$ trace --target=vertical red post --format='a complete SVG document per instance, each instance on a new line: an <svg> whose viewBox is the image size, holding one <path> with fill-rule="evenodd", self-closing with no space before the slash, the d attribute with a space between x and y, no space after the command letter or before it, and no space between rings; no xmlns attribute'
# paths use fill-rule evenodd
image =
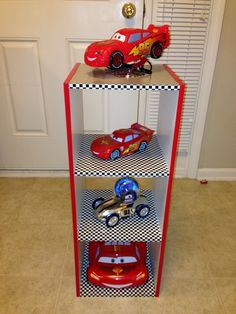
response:
<svg viewBox="0 0 236 314"><path fill-rule="evenodd" d="M79 262L78 239L77 230L77 226L76 203L75 186L74 175L74 168L73 153L72 136L71 113L70 93L69 84L71 79L75 73L79 66L79 64L76 64L68 76L64 83L64 91L65 107L66 121L67 133L68 155L70 178L71 202L72 210L73 236L74 240L74 251L75 267L76 289L76 295L80 297L80 289L79 266L78 268Z"/></svg>
<svg viewBox="0 0 236 314"><path fill-rule="evenodd" d="M167 194L165 208L165 212L163 226L162 242L160 246L160 257L159 261L157 277L156 296L158 297L160 292L160 288L162 273L165 247L166 243L166 238L168 225L169 211L171 197L172 185L173 181L174 171L176 156L178 140L179 130L180 128L181 116L183 104L185 85L181 79L166 65L163 65L168 72L178 83L180 87L178 100L177 107L175 127L172 149L170 167L170 172L167 189Z"/></svg>

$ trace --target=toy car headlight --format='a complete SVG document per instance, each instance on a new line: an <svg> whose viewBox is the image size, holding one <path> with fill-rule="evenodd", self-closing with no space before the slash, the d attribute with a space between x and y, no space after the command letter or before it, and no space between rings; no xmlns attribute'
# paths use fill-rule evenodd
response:
<svg viewBox="0 0 236 314"><path fill-rule="evenodd" d="M93 279L97 280L101 280L100 279L93 271L90 275Z"/></svg>
<svg viewBox="0 0 236 314"><path fill-rule="evenodd" d="M103 214L102 213L98 213L97 217L99 218L103 218Z"/></svg>
<svg viewBox="0 0 236 314"><path fill-rule="evenodd" d="M136 280L139 280L145 277L145 273L141 272L137 275Z"/></svg>
<svg viewBox="0 0 236 314"><path fill-rule="evenodd" d="M99 55L100 55L104 54L105 50L101 49L99 50L97 50L96 54Z"/></svg>

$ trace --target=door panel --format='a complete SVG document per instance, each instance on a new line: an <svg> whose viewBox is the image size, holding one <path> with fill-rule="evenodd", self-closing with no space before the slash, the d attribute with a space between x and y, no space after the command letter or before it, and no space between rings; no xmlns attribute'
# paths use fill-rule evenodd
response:
<svg viewBox="0 0 236 314"><path fill-rule="evenodd" d="M125 27L142 27L143 1L139 0L132 1L136 6L137 12L134 18L129 20L124 18L122 14L122 7L125 2L120 0L94 1L57 0L51 1L42 0L26 1L0 1L0 104L1 108L0 123L0 168L7 169L67 169L67 151L64 108L64 101L62 84L69 71L75 62L82 61L85 48L91 41L109 38L117 29ZM90 95L85 95L87 102L85 109L85 127L87 131L96 133L111 132L114 128L126 126L137 120L137 103L138 95L130 96L119 95L119 102L112 94L99 91Z"/></svg>
<svg viewBox="0 0 236 314"><path fill-rule="evenodd" d="M0 43L1 49L0 57L1 59L2 71L1 76L4 80L5 83L1 84L5 91L9 97L5 104L7 106L12 119L14 135L30 134L34 133L34 135L41 134L46 134L46 120L44 108L44 101L39 63L37 41L6 41Z"/></svg>

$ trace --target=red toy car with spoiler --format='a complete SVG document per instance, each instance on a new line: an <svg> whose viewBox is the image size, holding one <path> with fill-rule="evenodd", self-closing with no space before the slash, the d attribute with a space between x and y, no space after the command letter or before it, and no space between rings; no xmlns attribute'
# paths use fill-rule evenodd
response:
<svg viewBox="0 0 236 314"><path fill-rule="evenodd" d="M161 55L163 50L169 46L170 41L169 26L165 25L158 27L151 24L147 29L143 29L125 28L118 31L112 36L110 40L107 40L95 42L88 46L85 52L84 60L87 65L94 67L108 67L115 70L121 68L125 65L133 64L137 67L142 66L147 61L147 57L150 56L155 59L158 59Z"/></svg>
<svg viewBox="0 0 236 314"><path fill-rule="evenodd" d="M138 151L143 152L146 148L149 142L151 141L154 131L138 123L133 123L130 128L126 129L120 129L115 131L110 135L106 135L98 138L93 141L90 148L93 154L99 158L107 160L107 159L114 160L120 157L132 154Z"/></svg>
<svg viewBox="0 0 236 314"><path fill-rule="evenodd" d="M95 285L108 288L128 288L140 285L145 284L148 278L148 271L146 265L146 244L143 242L126 242L116 241L96 242L94 241L89 243L89 266L87 272L88 281Z"/></svg>

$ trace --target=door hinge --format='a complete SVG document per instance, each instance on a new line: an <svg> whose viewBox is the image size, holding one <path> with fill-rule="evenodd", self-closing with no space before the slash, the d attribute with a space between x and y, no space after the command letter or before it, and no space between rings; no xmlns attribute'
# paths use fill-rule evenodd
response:
<svg viewBox="0 0 236 314"><path fill-rule="evenodd" d="M142 21L142 29L144 27L144 23L146 11L146 5L145 0L143 0L143 8Z"/></svg>

